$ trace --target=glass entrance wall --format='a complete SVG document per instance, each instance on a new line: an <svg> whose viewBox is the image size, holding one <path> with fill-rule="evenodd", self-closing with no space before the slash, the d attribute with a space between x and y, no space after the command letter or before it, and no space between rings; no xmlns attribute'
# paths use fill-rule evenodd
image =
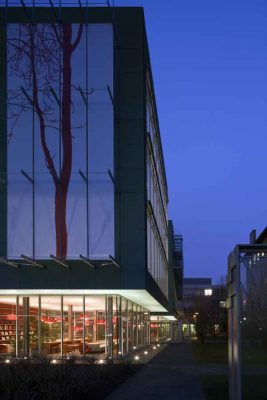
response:
<svg viewBox="0 0 267 400"><path fill-rule="evenodd" d="M244 398L252 398L251 389L255 381L259 387L265 388L267 376L266 370L267 362L267 247L265 244L259 245L253 244L245 246L240 245L229 255L228 274L228 297L227 301L229 333L229 388L230 400L240 400Z"/></svg>
<svg viewBox="0 0 267 400"><path fill-rule="evenodd" d="M151 338L151 343L162 342L166 342L170 340L171 338L171 323L163 317L161 316L153 316L155 317L151 317L151 322L150 326L151 334L150 332Z"/></svg>
<svg viewBox="0 0 267 400"><path fill-rule="evenodd" d="M0 355L4 356L25 357L45 356L58 358L72 356L79 357L93 355L98 358L107 357L116 357L127 354L135 347L142 347L149 344L149 311L142 307L118 295L65 295L37 296L25 295L21 296L0 296Z"/></svg>
<svg viewBox="0 0 267 400"><path fill-rule="evenodd" d="M241 350L242 367L241 371L242 391L244 397L249 396L247 381L255 379L249 375L251 368L255 371L258 371L257 382L261 387L265 384L267 377L267 373L266 368L261 371L262 366L267 366L267 253L263 252L258 252L251 254L240 254L240 308Z"/></svg>

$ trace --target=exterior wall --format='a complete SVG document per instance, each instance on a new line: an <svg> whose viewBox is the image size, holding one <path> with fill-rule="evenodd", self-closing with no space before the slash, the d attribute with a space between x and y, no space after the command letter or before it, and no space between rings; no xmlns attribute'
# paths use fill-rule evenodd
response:
<svg viewBox="0 0 267 400"><path fill-rule="evenodd" d="M114 17L117 41L116 46L116 60L115 70L118 77L115 89L115 99L119 118L116 122L115 148L117 163L115 167L115 173L118 199L116 241L117 251L116 256L122 266L120 285L125 288L145 287L146 259L146 211L145 204L146 200L145 185L145 107L144 64L144 39L145 35L143 10L139 8L130 9L124 8L117 8Z"/></svg>
<svg viewBox="0 0 267 400"><path fill-rule="evenodd" d="M114 257L117 265L109 258L109 254L97 260L92 260L87 252L88 260L93 262L94 268L79 259L79 250L63 258L63 265L51 259L33 254L32 259L37 261L37 265L19 260L19 268L12 264L1 263L2 276L0 289L145 289L167 309L168 283L168 267L167 208L167 187L157 117L150 63L145 30L143 8L113 8L111 14L108 7L90 8L90 12L82 13L79 7L73 8L54 9L57 15L60 11L63 22L80 24L86 19L89 24L108 24L112 26L113 36L114 79L109 102L113 104L114 124L114 168L110 168L110 182L114 190L114 242L115 248ZM33 16L36 23L48 23L56 21L52 8L28 8L28 15L21 6L2 10L9 23L29 22L29 15ZM0 184L1 219L0 236L0 257L8 258L7 245L7 185ZM1 176L6 175L7 112L5 106L0 108L1 115L0 128ZM6 99L6 33L4 24L0 26L1 44L0 66L1 70L0 83L1 98ZM148 264L147 221L153 217L154 228L153 253ZM154 176L148 199L147 174L147 159L154 164ZM147 103L152 108L148 123L147 119ZM99 159L105 159L106 154L101 155L97 152ZM83 234L79 233L80 242L84 240Z"/></svg>
<svg viewBox="0 0 267 400"><path fill-rule="evenodd" d="M171 340L172 336L172 323L161 316L152 316L151 319L150 330L151 328L151 343L165 343Z"/></svg>

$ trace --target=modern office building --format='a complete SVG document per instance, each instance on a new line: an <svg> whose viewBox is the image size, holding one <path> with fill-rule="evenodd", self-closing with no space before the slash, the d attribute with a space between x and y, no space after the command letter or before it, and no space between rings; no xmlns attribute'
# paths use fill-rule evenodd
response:
<svg viewBox="0 0 267 400"><path fill-rule="evenodd" d="M17 356L39 354L61 357L70 354L82 355L99 352L111 356L128 353L132 348L150 344L150 312L166 322L175 319L169 307L169 286L168 193L145 26L143 8L91 7L80 2L70 7L44 1L40 7L21 3L0 8L0 264L1 271L0 290L0 352Z"/></svg>

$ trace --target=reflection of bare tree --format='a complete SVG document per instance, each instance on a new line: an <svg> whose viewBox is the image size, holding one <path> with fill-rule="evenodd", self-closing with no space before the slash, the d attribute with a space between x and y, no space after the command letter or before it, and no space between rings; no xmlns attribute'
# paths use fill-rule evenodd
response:
<svg viewBox="0 0 267 400"><path fill-rule="evenodd" d="M13 38L8 38L8 59L9 79L18 79L22 84L22 90L10 91L8 95L10 130L7 141L11 140L17 120L23 112L33 109L39 122L41 144L46 164L55 186L55 217L56 239L56 255L63 258L67 257L67 234L66 217L67 197L72 168L72 136L71 115L73 110L72 99L72 73L71 62L73 54L80 42L84 25L80 24L75 39L72 38L73 34L71 24L19 24L16 33ZM47 141L47 132L48 128L58 131L61 139L61 145L59 151L61 153L59 169L55 163L55 156L51 154Z"/></svg>
<svg viewBox="0 0 267 400"><path fill-rule="evenodd" d="M267 271L266 258L261 258L258 256L255 258L247 257L243 257L241 267L245 269L244 271L241 288L242 288L242 307L243 313L242 330L246 338L249 339L261 340L267 344Z"/></svg>

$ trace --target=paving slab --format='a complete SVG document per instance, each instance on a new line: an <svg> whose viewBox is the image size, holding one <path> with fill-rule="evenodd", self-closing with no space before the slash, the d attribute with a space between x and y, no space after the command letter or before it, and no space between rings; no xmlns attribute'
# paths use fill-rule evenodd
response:
<svg viewBox="0 0 267 400"><path fill-rule="evenodd" d="M205 400L203 393L200 378L193 357L192 349L189 343L170 343L137 373L124 383L105 399L108 400L153 400Z"/></svg>

